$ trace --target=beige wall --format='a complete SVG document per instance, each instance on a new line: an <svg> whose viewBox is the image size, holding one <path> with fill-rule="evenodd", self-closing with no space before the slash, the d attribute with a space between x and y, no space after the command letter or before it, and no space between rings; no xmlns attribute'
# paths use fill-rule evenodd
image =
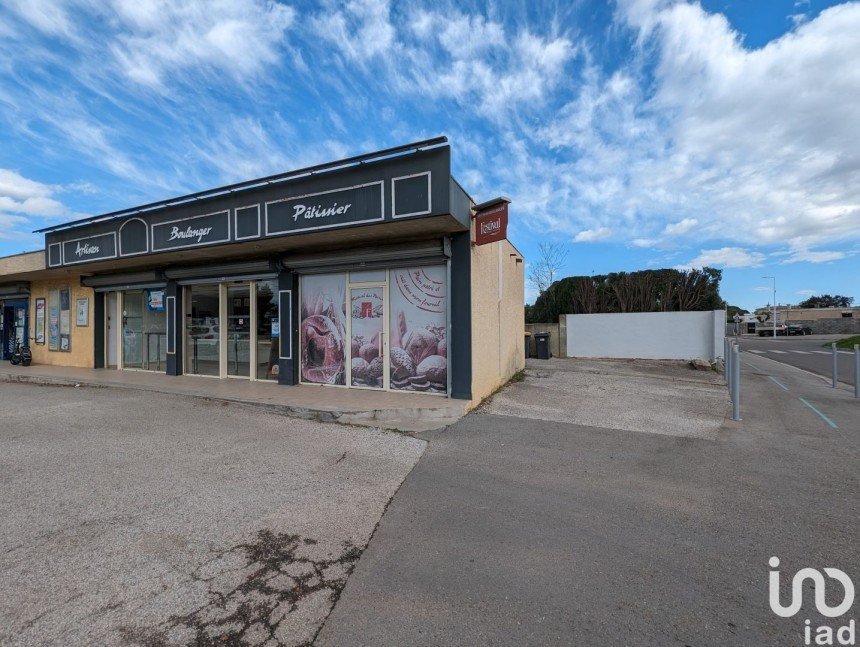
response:
<svg viewBox="0 0 860 647"><path fill-rule="evenodd" d="M493 392L525 366L524 345L524 263L515 261L523 256L505 239L497 243L473 247L471 267L472 327L472 402L476 404Z"/></svg>
<svg viewBox="0 0 860 647"><path fill-rule="evenodd" d="M45 255L43 251L20 254L4 257L0 257L0 278L9 277L9 280L14 280L14 276L8 277L11 275L44 270L45 268Z"/></svg>
<svg viewBox="0 0 860 647"><path fill-rule="evenodd" d="M34 364L43 364L92 368L94 364L94 290L81 286L79 277L75 275L60 279L36 281L31 282L30 311L30 336L34 338L36 322L35 301L38 297L46 299L45 325L45 344L35 344L31 339L31 347ZM48 293L52 288L70 288L71 348L70 352L58 351L49 351L48 336ZM85 297L89 299L89 326L79 328L76 323L76 299Z"/></svg>
<svg viewBox="0 0 860 647"><path fill-rule="evenodd" d="M560 328L560 324L536 323L534 324L525 324L525 331L532 334L529 340L529 357L536 357L536 341L533 334L540 332L550 332L550 351L553 357L562 357L561 348L561 342L562 338Z"/></svg>
<svg viewBox="0 0 860 647"><path fill-rule="evenodd" d="M816 320L833 318L838 319L842 318L842 312L851 312L854 318L860 318L860 308L856 307L850 308L790 308L782 306L777 306L777 317L778 321ZM758 309L755 314L765 312L765 309ZM771 311L768 307L767 314L770 315Z"/></svg>

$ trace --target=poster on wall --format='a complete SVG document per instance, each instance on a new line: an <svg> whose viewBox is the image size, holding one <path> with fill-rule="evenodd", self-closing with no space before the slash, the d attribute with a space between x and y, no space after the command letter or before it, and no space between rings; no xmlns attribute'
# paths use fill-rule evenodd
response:
<svg viewBox="0 0 860 647"><path fill-rule="evenodd" d="M89 298L80 298L76 300L76 325L79 327L85 327L89 325Z"/></svg>
<svg viewBox="0 0 860 647"><path fill-rule="evenodd" d="M307 275L301 278L301 316L300 333L301 381L313 383L345 385L345 345L346 295L344 274Z"/></svg>
<svg viewBox="0 0 860 647"><path fill-rule="evenodd" d="M147 290L146 293L147 296L146 301L147 309L150 311L164 311L164 290Z"/></svg>
<svg viewBox="0 0 860 647"><path fill-rule="evenodd" d="M59 289L59 296L60 305L59 316L59 330L60 334L59 351L70 351L71 320L70 313L70 291L67 289Z"/></svg>
<svg viewBox="0 0 860 647"><path fill-rule="evenodd" d="M59 304L57 291L52 291L49 308L48 319L48 340L49 350L55 351L59 349L59 339L60 335L59 318Z"/></svg>
<svg viewBox="0 0 860 647"><path fill-rule="evenodd" d="M37 298L35 301L35 311L36 315L35 328L35 343L41 345L45 343L45 330L46 300L43 298Z"/></svg>
<svg viewBox="0 0 860 647"><path fill-rule="evenodd" d="M350 289L351 353L351 386L379 388L383 387L384 362L380 350L380 339L384 330L384 307L382 287L368 287Z"/></svg>
<svg viewBox="0 0 860 647"><path fill-rule="evenodd" d="M447 291L445 266L423 266L393 270L390 274L390 385L392 389L438 393L446 393L448 379L447 358Z"/></svg>

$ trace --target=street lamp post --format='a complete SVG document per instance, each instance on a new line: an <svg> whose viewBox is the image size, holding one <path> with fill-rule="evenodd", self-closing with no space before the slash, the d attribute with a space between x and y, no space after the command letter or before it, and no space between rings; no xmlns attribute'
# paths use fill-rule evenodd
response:
<svg viewBox="0 0 860 647"><path fill-rule="evenodd" d="M765 276L761 278L772 279L773 283L773 338L775 339L777 335L776 324L777 311L776 308L776 281L775 276Z"/></svg>

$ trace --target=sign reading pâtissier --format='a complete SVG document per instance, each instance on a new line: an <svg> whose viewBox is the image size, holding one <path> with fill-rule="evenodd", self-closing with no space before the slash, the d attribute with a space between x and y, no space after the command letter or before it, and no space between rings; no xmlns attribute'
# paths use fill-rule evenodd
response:
<svg viewBox="0 0 860 647"><path fill-rule="evenodd" d="M475 227L475 245L481 245L504 240L506 237L508 218L508 202L501 202L477 212L474 219Z"/></svg>
<svg viewBox="0 0 860 647"><path fill-rule="evenodd" d="M290 233L296 231L316 230L363 223L370 223L383 220L384 216L383 206L384 182L380 181L347 188L283 199L266 203L265 215L266 223L265 232L267 236Z"/></svg>

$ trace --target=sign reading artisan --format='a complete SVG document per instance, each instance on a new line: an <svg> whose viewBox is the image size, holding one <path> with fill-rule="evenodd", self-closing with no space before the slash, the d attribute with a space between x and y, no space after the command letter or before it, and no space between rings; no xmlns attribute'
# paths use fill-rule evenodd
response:
<svg viewBox="0 0 860 647"><path fill-rule="evenodd" d="M482 245L500 241L506 239L508 219L508 201L500 201L484 209L477 211L474 217L475 223L475 245Z"/></svg>

